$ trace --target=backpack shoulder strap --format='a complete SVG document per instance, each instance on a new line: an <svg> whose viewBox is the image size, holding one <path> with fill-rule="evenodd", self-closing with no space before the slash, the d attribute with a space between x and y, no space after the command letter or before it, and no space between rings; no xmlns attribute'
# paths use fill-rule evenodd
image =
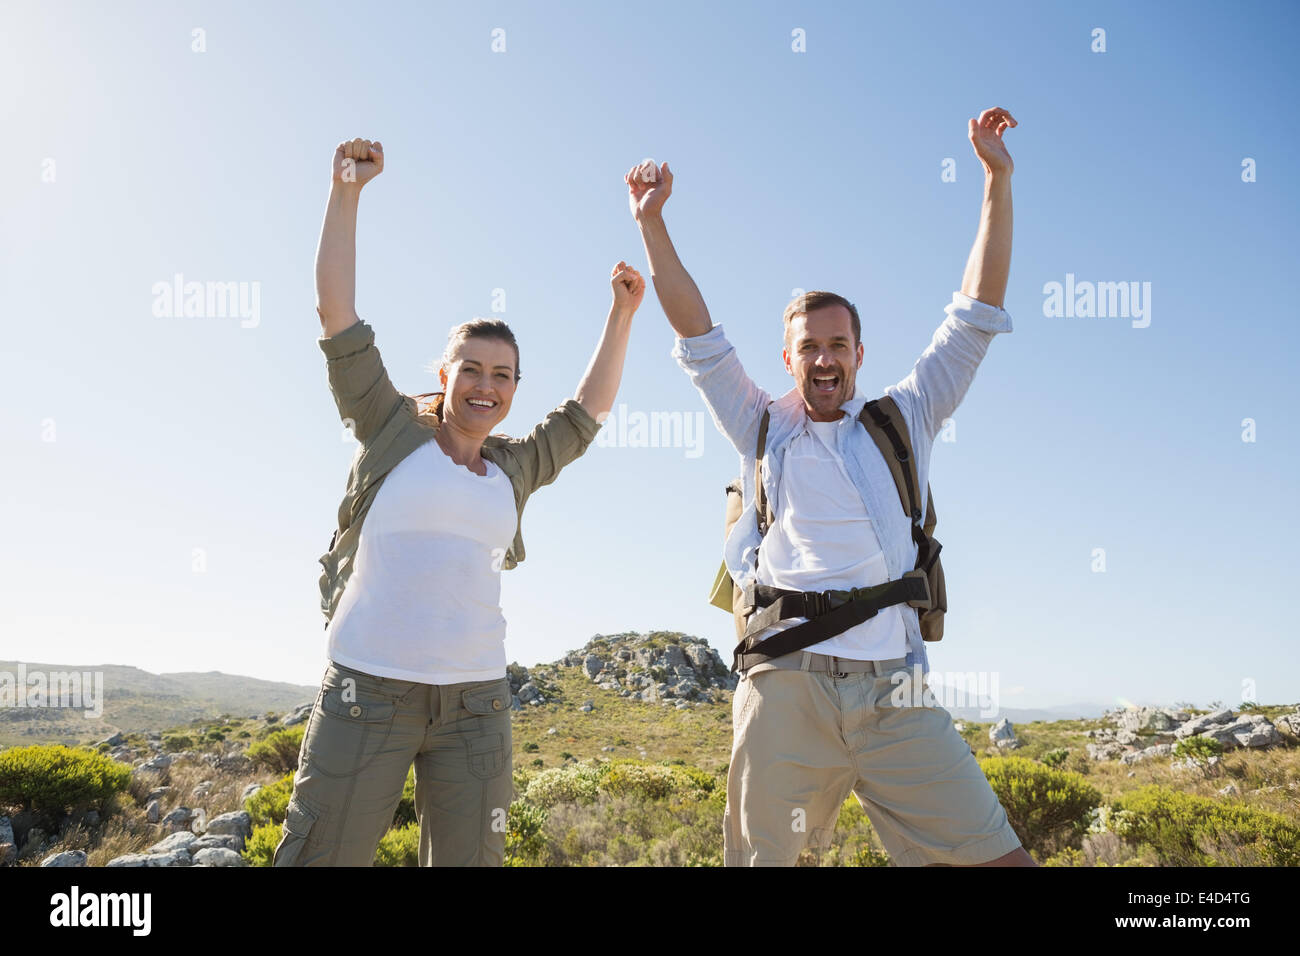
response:
<svg viewBox="0 0 1300 956"><path fill-rule="evenodd" d="M894 400L886 396L866 402L858 419L875 441L894 479L904 512L911 520L914 538L919 543L926 533L921 528L933 528L935 524L932 499L927 485L927 515L923 525L917 492L918 483L917 468L908 432L905 425L900 429L895 423L904 421Z"/></svg>
<svg viewBox="0 0 1300 956"><path fill-rule="evenodd" d="M765 536L767 530L774 519L766 494L762 478L762 463L766 448L766 440L770 419L770 406L764 410L760 423L757 444L755 464L755 481L758 528L760 537Z"/></svg>

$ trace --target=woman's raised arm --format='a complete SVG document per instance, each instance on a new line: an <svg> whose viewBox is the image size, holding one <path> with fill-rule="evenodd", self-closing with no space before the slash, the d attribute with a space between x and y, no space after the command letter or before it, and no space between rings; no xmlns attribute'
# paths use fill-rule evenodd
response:
<svg viewBox="0 0 1300 956"><path fill-rule="evenodd" d="M334 155L332 182L316 258L317 309L324 337L331 337L356 323L358 319L355 308L356 248L356 227L360 192L363 186L383 170L382 144L358 138L350 142L340 143Z"/></svg>
<svg viewBox="0 0 1300 956"><path fill-rule="evenodd" d="M598 423L611 410L621 380L632 319L643 299L646 285L644 279L637 270L620 261L611 271L613 299L600 341L575 393L575 399Z"/></svg>

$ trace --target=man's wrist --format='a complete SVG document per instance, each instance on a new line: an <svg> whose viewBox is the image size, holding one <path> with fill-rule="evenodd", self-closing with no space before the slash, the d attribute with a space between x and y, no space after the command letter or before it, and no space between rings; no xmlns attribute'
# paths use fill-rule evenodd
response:
<svg viewBox="0 0 1300 956"><path fill-rule="evenodd" d="M664 220L662 210L637 214L635 218L638 225L643 232L649 229L656 228L660 229L664 227Z"/></svg>

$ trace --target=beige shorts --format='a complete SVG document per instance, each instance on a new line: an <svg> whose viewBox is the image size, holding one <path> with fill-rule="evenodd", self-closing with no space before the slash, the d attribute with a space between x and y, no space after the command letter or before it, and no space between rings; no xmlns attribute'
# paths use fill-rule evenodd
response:
<svg viewBox="0 0 1300 956"><path fill-rule="evenodd" d="M806 845L828 847L842 803L854 792L895 866L987 863L1022 845L967 743L956 731L950 714L928 694L900 678L919 679L919 671L905 667L901 659L874 663L877 670L842 674L797 669L801 660L825 659L809 652L795 652L774 669L752 669L743 675L733 697L733 747L724 817L725 865L793 865Z"/></svg>

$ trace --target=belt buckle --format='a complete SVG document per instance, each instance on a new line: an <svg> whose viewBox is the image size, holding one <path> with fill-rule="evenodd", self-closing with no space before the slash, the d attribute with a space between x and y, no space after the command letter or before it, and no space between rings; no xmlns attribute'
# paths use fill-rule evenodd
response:
<svg viewBox="0 0 1300 956"><path fill-rule="evenodd" d="M837 666L838 657L832 655L830 659L831 663L831 673L833 677L840 678L846 678L849 674L846 672L833 669Z"/></svg>

